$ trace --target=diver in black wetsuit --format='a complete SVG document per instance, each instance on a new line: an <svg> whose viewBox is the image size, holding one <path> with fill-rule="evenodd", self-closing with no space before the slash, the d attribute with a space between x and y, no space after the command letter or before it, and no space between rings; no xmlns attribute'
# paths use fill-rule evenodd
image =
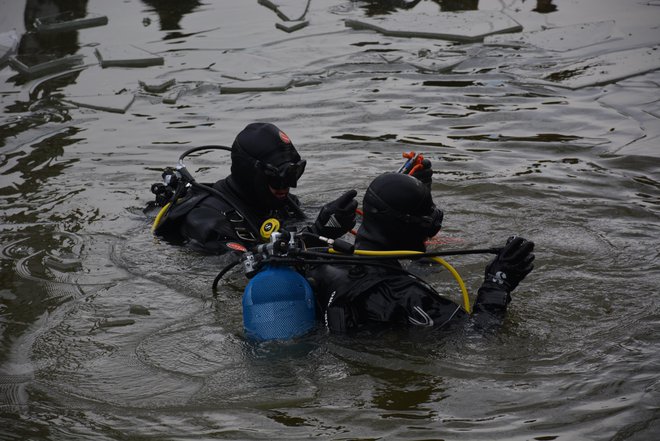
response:
<svg viewBox="0 0 660 441"><path fill-rule="evenodd" d="M221 253L229 250L228 243L237 242L248 247L262 242L261 227L267 219L275 218L284 228L305 219L298 198L289 192L290 187L296 188L298 180L304 172L306 161L302 160L288 136L272 123L251 123L238 134L231 148L231 175L211 185L213 192L194 186L186 192L185 197L169 209L166 217L155 229L155 234L171 242L187 244L197 250L212 253ZM345 193L337 199L323 206L315 222L305 228L312 233L335 239L348 232L355 224L356 192L352 190Z"/></svg>
<svg viewBox="0 0 660 441"><path fill-rule="evenodd" d="M384 266L355 265L350 267L328 264L311 267L305 274L312 283L317 303L317 314L331 332L345 332L358 329L366 325L389 324L438 327L467 317L467 313L457 304L439 295L432 287L404 272L398 261L391 261ZM434 205L429 188L414 177L397 173L386 173L376 178L369 186L363 200L364 217L356 238L356 249L380 251L395 250L425 251L425 241L440 230L444 213ZM510 293L533 268L533 243L520 237L511 237L488 267L474 306L474 316L477 323L487 326L501 322L511 299Z"/></svg>

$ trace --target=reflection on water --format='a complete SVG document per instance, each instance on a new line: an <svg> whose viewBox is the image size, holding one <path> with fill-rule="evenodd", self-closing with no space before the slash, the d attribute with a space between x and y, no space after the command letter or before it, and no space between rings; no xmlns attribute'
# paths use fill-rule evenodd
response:
<svg viewBox="0 0 660 441"><path fill-rule="evenodd" d="M376 15L497 7L533 30L544 2L311 2L308 27L292 35L275 28L277 16L257 2L165 2L130 0L122 2L24 2L34 15L72 8L109 15L109 25L41 41L25 36L22 50L93 54L90 44L134 44L165 56L164 67L104 69L91 65L74 79L49 83L48 93L29 96L30 84L5 83L0 102L8 118L0 126L0 439L375 439L649 439L660 430L658 407L658 307L654 299L660 279L660 176L657 164L658 70L604 85L573 90L529 79L530 72L544 77L557 60L628 48L629 41L619 37L565 54L547 50L390 37L344 27L343 18ZM443 235L452 246L490 246L516 232L537 243L537 268L515 294L509 316L499 333L482 335L468 327L450 332L367 332L355 338L327 335L321 328L296 342L255 344L243 338L240 297L246 280L238 269L224 277L216 300L209 287L228 256L204 256L153 239L141 209L152 197L148 187L191 145L230 143L238 129L253 120L272 120L291 135L308 164L297 191L309 215L349 186L362 193L374 175L399 168L402 151L419 150L432 160L436 172L433 193L445 212ZM632 22L618 1L600 1L598 11L582 2L565 3L547 18L562 24L588 12L609 11L618 28L654 33L658 8L635 2L638 14ZM136 94L135 102L123 115L76 107L62 99L81 90L97 95ZM228 173L228 156L202 153L189 167L200 181L214 181ZM222 94L222 83L276 78L293 82L287 90ZM163 103L163 94L142 91L138 81L173 77L183 92L175 104ZM451 259L473 293L481 278L485 261L475 256ZM431 267L425 277L448 296L458 296L453 279ZM160 18L160 28L129 21L145 15L145 5ZM2 81L16 73L5 66Z"/></svg>
<svg viewBox="0 0 660 441"><path fill-rule="evenodd" d="M79 50L78 32L74 30L54 33L42 33L36 32L35 23L36 19L58 15L65 13L71 13L71 18L80 18L86 16L88 0L26 0L24 19L26 32L21 39L18 51L19 55L51 55L55 57L62 57L66 55L74 54Z"/></svg>
<svg viewBox="0 0 660 441"><path fill-rule="evenodd" d="M384 1L380 0L358 0L357 3L364 9L367 16L375 16L393 13L399 10L407 10L415 8L419 4L421 0L388 0ZM458 11L477 10L479 7L479 0L429 0L438 4L440 11ZM539 4L543 1L539 0Z"/></svg>
<svg viewBox="0 0 660 441"><path fill-rule="evenodd" d="M534 9L533 10L540 13L549 13L554 12L558 10L558 6L553 3L554 0L536 0L536 5Z"/></svg>
<svg viewBox="0 0 660 441"><path fill-rule="evenodd" d="M458 11L477 10L479 7L479 0L436 0L437 3L439 3L441 11Z"/></svg>
<svg viewBox="0 0 660 441"><path fill-rule="evenodd" d="M35 24L37 19L56 16L65 15L67 20L82 18L87 15L87 0L66 1L62 0L27 0L24 15L24 22L26 31L21 37L17 53L17 59L30 68L61 59L66 56L76 54L80 48L77 30L66 30L54 32L39 32ZM77 72L66 76L59 77L54 84L46 84L42 90L44 98L48 96L53 86L58 87L73 83L77 76ZM19 85L30 79L33 75L25 74L16 76L16 84Z"/></svg>
<svg viewBox="0 0 660 441"><path fill-rule="evenodd" d="M177 31L181 29L180 22L184 15L189 14L202 5L202 2L195 0L141 0L159 15L160 30L165 31ZM183 36L180 32L168 32L164 39L171 39Z"/></svg>
<svg viewBox="0 0 660 441"><path fill-rule="evenodd" d="M383 1L379 0L357 0L356 3L365 10L367 16L371 16L388 14L400 9L402 10L414 8L422 0L413 0L409 1L403 0L387 0Z"/></svg>

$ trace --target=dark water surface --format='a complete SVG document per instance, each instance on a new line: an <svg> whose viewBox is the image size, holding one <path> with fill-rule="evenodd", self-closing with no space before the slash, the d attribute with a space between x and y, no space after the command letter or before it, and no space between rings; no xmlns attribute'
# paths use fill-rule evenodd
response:
<svg viewBox="0 0 660 441"><path fill-rule="evenodd" d="M61 2L0 0L0 33L16 28L20 54L84 55L85 69L48 81L26 79L7 66L0 70L0 206L0 440L150 439L655 440L660 432L660 350L658 299L660 280L660 70L660 5L653 1L584 0L545 2L523 1L421 2L406 10L404 2L311 1L306 17L310 26L290 34L277 29L278 14L254 1L80 1L77 10L107 15L109 24L42 39L26 32L25 18L56 12ZM295 343L255 345L243 338L240 299L245 282L239 271L224 279L218 301L211 298L210 284L226 258L200 255L153 240L142 208L152 197L148 189L185 149L201 144L230 144L238 131L255 120L271 120L287 132L309 164L297 191L310 214L346 189L355 187L362 195L371 178L400 166L402 151L417 150L431 158L436 172L432 193L445 212L444 247L499 245L513 232L533 239L537 245L537 268L516 291L504 327L492 336L468 329L447 334L405 332L344 338L317 332ZM400 17L476 8L507 13L527 31L584 23L610 22L591 34L558 38L562 50L387 36L346 27L343 20ZM164 65L141 68L101 68L93 50L131 44L164 57ZM218 179L228 173L228 158L223 152L198 155L187 163L200 181ZM464 277L471 293L480 285L485 257L449 258ZM293 81L287 91L224 93L239 80ZM137 81L175 78L181 93L173 104L163 102L164 93L146 93ZM71 105L99 95L104 106L131 105L123 114ZM442 271L432 271L427 278L450 295L459 296L455 285ZM594 74L593 86L566 88L562 81L581 81ZM594 58L613 55L620 62L603 66ZM304 12L306 1L289 1L290 10ZM148 309L148 316L131 309L135 304ZM620 80L606 75L621 71Z"/></svg>

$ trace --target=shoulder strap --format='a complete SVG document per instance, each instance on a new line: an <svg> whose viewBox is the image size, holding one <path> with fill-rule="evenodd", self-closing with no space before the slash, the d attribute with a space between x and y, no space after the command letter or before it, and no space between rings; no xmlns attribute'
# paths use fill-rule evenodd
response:
<svg viewBox="0 0 660 441"><path fill-rule="evenodd" d="M242 239L244 239L240 236L249 233L252 237L252 241L259 237L259 226L255 225L252 219L241 212L239 207L241 204L235 197L227 192L223 193L211 186L206 184L202 184L195 182L192 187L202 189L215 196L232 208L232 210L228 210L224 213L228 218L231 216L237 220L236 224L240 223L244 223L248 228L243 227L241 235L237 232L237 236ZM233 228L239 226L232 223Z"/></svg>

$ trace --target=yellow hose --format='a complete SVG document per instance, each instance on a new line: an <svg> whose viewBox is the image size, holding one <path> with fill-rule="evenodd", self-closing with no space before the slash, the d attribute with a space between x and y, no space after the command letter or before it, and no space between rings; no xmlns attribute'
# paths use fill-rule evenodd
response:
<svg viewBox="0 0 660 441"><path fill-rule="evenodd" d="M431 257L432 260L440 264L446 268L450 272L457 282L461 290L463 301L465 311L469 314L471 314L472 310L468 293L463 280L460 275L455 268L442 258L438 257Z"/></svg>
<svg viewBox="0 0 660 441"><path fill-rule="evenodd" d="M171 201L170 203L168 203L164 206L161 209L158 213L152 225L152 226L151 230L153 234L157 228L160 224L164 215L166 214L169 209L171 205Z"/></svg>
<svg viewBox="0 0 660 441"><path fill-rule="evenodd" d="M460 275L453 266L443 259L439 257L431 257L432 260L446 268L452 275L458 283L461 290L463 301L463 307L468 314L472 314L472 310L468 293L464 283ZM355 250L354 255L373 256L402 256L419 254L423 254L422 252L409 250L387 251L359 250ZM338 253L331 249L330 249L330 253Z"/></svg>

